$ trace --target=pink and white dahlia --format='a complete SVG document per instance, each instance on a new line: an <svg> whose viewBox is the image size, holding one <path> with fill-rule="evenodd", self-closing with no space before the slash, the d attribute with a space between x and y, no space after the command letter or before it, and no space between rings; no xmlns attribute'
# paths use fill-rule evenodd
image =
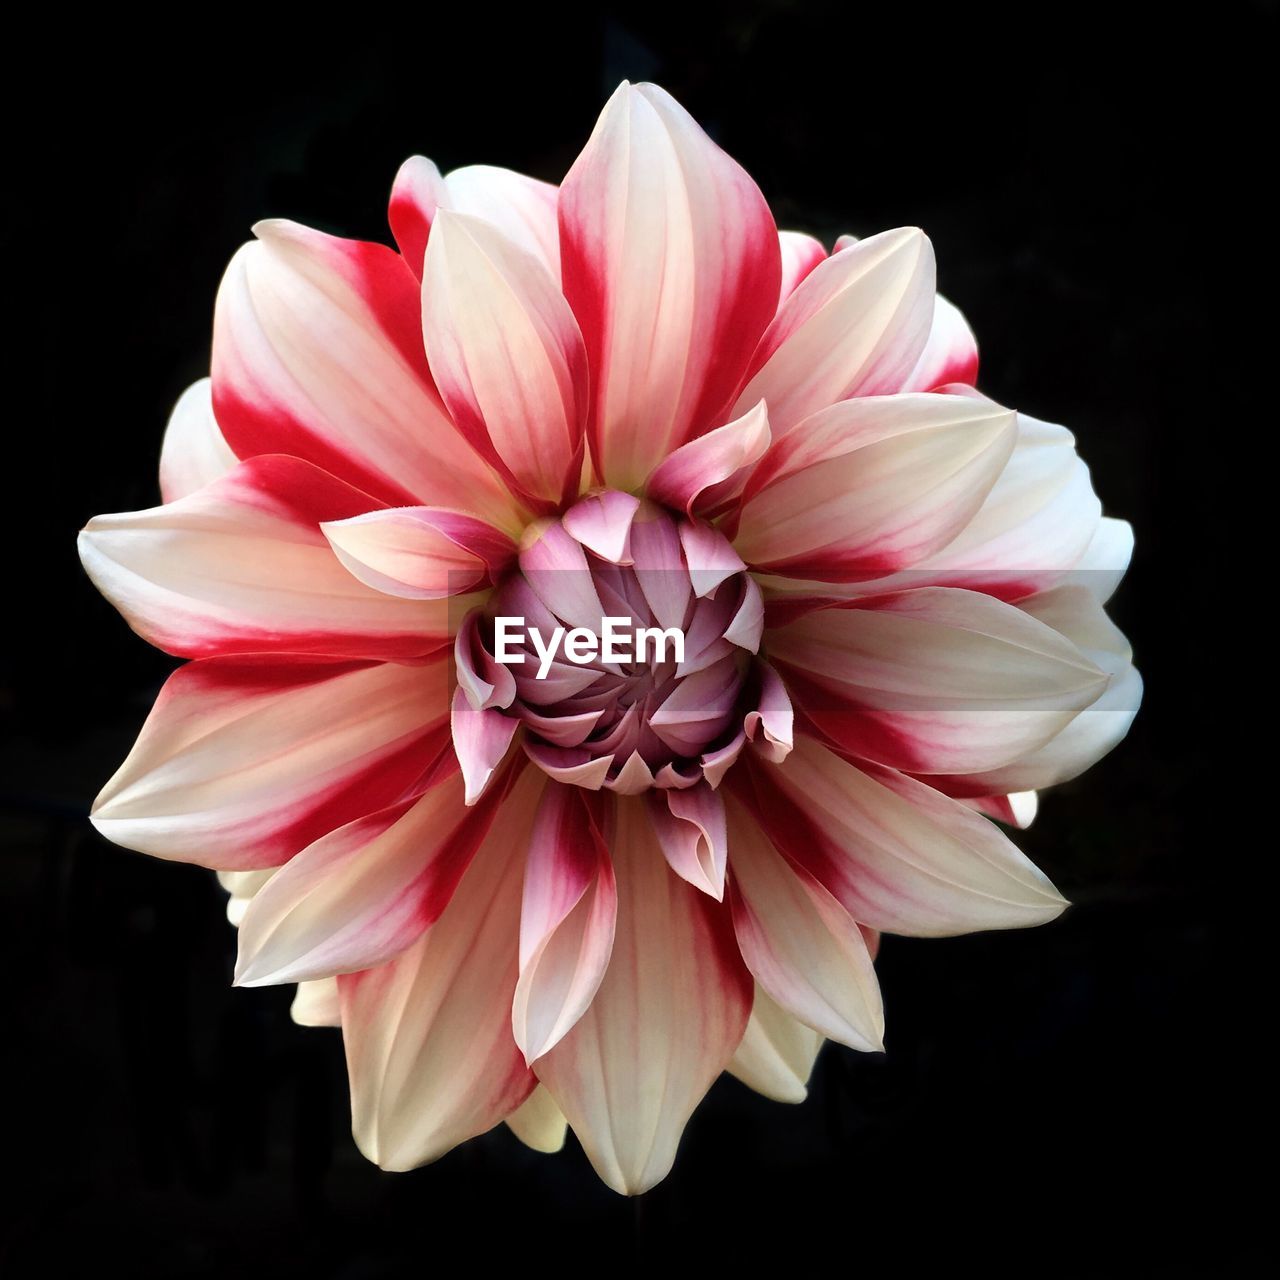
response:
<svg viewBox="0 0 1280 1280"><path fill-rule="evenodd" d="M1068 431L1001 407L976 391L977 347L961 314L936 293L931 243L912 227L825 247L776 225L757 186L661 88L622 84L560 188L501 169L469 166L445 176L416 156L396 176L388 215L398 251L272 219L232 259L216 301L211 375L182 395L160 461L161 506L93 519L80 538L85 569L140 636L187 662L170 677L127 760L98 797L92 819L106 838L135 850L218 869L239 925L239 984L298 983L297 1020L342 1027L359 1148L388 1170L415 1167L505 1120L530 1145L554 1150L571 1126L600 1176L619 1192L640 1193L667 1174L688 1116L723 1070L778 1100L799 1101L822 1040L877 1051L884 1025L873 959L880 932L928 936L1040 924L1060 914L1065 900L998 827L1026 825L1038 790L1077 775L1125 735L1140 691L1128 648L1101 608L1132 550L1129 526L1104 517ZM593 645L613 625L654 642L624 656Z"/></svg>

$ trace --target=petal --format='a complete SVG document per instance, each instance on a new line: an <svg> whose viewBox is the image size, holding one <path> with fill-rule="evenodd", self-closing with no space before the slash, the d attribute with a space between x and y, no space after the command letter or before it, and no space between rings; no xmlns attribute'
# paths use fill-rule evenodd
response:
<svg viewBox="0 0 1280 1280"><path fill-rule="evenodd" d="M160 489L163 502L171 502L186 496L230 471L238 461L222 434L213 413L210 380L205 378L192 384L177 401L166 428L160 458Z"/></svg>
<svg viewBox="0 0 1280 1280"><path fill-rule="evenodd" d="M598 1174L610 1187L625 1194L639 1194L660 1181L671 1167L682 1130L693 1110L741 1042L751 1005L752 985L737 953L724 909L671 872L663 860L642 804L624 799L616 802L616 828L610 840L618 883L618 921L612 957L602 985L590 1007L565 1038L536 1064L537 1073L567 1118Z"/></svg>
<svg viewBox="0 0 1280 1280"><path fill-rule="evenodd" d="M1139 708L1143 691L1142 679L1132 664L1129 642L1106 617L1093 591L1074 581L1032 598L1021 605L1026 614L1066 637L1088 659L1108 674L1107 690L1042 747L994 771L945 781L948 794L974 795L1037 790L1075 778L1113 749L1126 735Z"/></svg>
<svg viewBox="0 0 1280 1280"><path fill-rule="evenodd" d="M515 1040L531 1064L559 1042L586 1010L598 989L608 964L613 942L617 902L613 870L588 795L582 788L551 784L546 787L529 839L520 927L520 972L511 1012Z"/></svg>
<svg viewBox="0 0 1280 1280"><path fill-rule="evenodd" d="M649 797L650 818L663 853L672 870L683 879L717 901L723 900L728 848L728 842L724 804L719 794L704 781L692 787L654 792Z"/></svg>
<svg viewBox="0 0 1280 1280"><path fill-rule="evenodd" d="M978 365L978 350L976 340L964 316L955 305L940 295L936 295L931 329L925 346L914 368L898 391L929 391L947 384L961 383L972 386L977 381Z"/></svg>
<svg viewBox="0 0 1280 1280"><path fill-rule="evenodd" d="M501 167L474 164L451 171L445 179L450 208L457 212L480 218L496 227L509 241L540 260L556 282L560 280L559 233L557 214L558 190L553 185Z"/></svg>
<svg viewBox="0 0 1280 1280"><path fill-rule="evenodd" d="M335 557L319 527L322 522L343 519L377 506L377 501L299 459L263 456L241 464L226 476L177 501L145 511L95 517L80 535L80 556L91 579L141 636L169 652L186 658L263 651L403 659L421 656L448 642L447 604L394 599L357 581Z"/></svg>
<svg viewBox="0 0 1280 1280"><path fill-rule="evenodd" d="M679 538L695 595L701 598L710 595L726 579L746 568L745 564L729 542L719 530L701 521L681 522L679 529Z"/></svg>
<svg viewBox="0 0 1280 1280"><path fill-rule="evenodd" d="M757 984L752 1012L744 1037L728 1067L729 1072L753 1090L775 1101L794 1104L806 1100L808 1081L824 1037L783 1011Z"/></svg>
<svg viewBox="0 0 1280 1280"><path fill-rule="evenodd" d="M812 416L772 448L753 473L744 492L735 547L749 564L764 571L834 581L871 577L914 564L947 544L972 520L1008 462L1016 440L1016 415L987 402L957 396L912 394L850 400Z"/></svg>
<svg viewBox="0 0 1280 1280"><path fill-rule="evenodd" d="M1134 548L1134 534L1132 526L1126 521L1105 517L1100 520L1089 544L1073 569L1071 581L1087 587L1103 605L1107 602L1118 586L1128 568Z"/></svg>
<svg viewBox="0 0 1280 1280"><path fill-rule="evenodd" d="M779 237L782 271L779 304L785 301L796 288L827 256L825 248L821 242L808 234L787 230L780 230Z"/></svg>
<svg viewBox="0 0 1280 1280"><path fill-rule="evenodd" d="M738 418L681 446L659 463L647 481L646 491L650 499L693 516L695 511L713 511L723 499L737 496L753 468L769 448L771 437L766 405L761 401Z"/></svg>
<svg viewBox="0 0 1280 1280"><path fill-rule="evenodd" d="M423 503L463 508L509 528L515 519L511 499L501 481L454 428L434 387L422 348L420 289L417 280L398 255L383 246L335 238L282 220L256 226L257 241L243 247L228 266L215 309L212 380L214 410L228 442L241 458L282 452L309 461L394 505Z"/></svg>
<svg viewBox="0 0 1280 1280"><path fill-rule="evenodd" d="M486 459L532 501L556 506L576 490L581 476L584 426L587 408L586 355L576 321L557 284L540 261L507 240L487 221L444 211L435 220L424 267L422 319L426 353L439 390L461 432Z"/></svg>
<svg viewBox="0 0 1280 1280"><path fill-rule="evenodd" d="M738 802L729 807L732 848L731 899L735 932L744 960L758 983L783 1009L821 1034L860 1051L883 1050L884 1013L873 964L859 926L840 903L808 872L793 866L777 852Z"/></svg>
<svg viewBox="0 0 1280 1280"><path fill-rule="evenodd" d="M975 810L1008 826L1024 830L1032 824L1038 808L1038 796L1036 791L1023 791L1004 795L993 795L966 799L964 803Z"/></svg>
<svg viewBox="0 0 1280 1280"><path fill-rule="evenodd" d="M761 659L757 659L752 668L759 685L755 700L755 708L744 717L744 728L747 739L753 743L758 754L774 763L779 763L790 753L794 740L794 714L792 702L784 684L773 667Z"/></svg>
<svg viewBox="0 0 1280 1280"><path fill-rule="evenodd" d="M459 687L454 694L451 712L451 730L453 745L459 761L465 783L465 803L469 806L475 804L485 792L505 755L520 724L519 720L496 709L475 709L463 688Z"/></svg>
<svg viewBox="0 0 1280 1280"><path fill-rule="evenodd" d="M160 857L229 869L263 868L283 863L320 836L406 796L446 746L448 669L442 658L424 666L323 662L294 659L276 665L257 658L216 658L189 663L170 676L127 759L95 800L92 822L109 841Z"/></svg>
<svg viewBox="0 0 1280 1280"><path fill-rule="evenodd" d="M510 1032L510 1007L516 981L522 844L510 836L531 823L543 782L537 771L526 769L505 801L502 814L469 867L442 917L415 943L387 965L338 978L352 1103L353 1134L362 1153L385 1169L404 1170L434 1160L459 1143L500 1123L530 1095L535 1083Z"/></svg>
<svg viewBox="0 0 1280 1280"><path fill-rule="evenodd" d="M290 1008L291 1019L298 1025L312 1027L338 1027L341 1022L340 1002L337 981L333 977L299 983Z"/></svg>
<svg viewBox="0 0 1280 1280"><path fill-rule="evenodd" d="M741 782L738 770L729 779L774 845L793 863L814 876L859 923L881 931L918 936L945 936L983 929L1023 927L1054 920L1067 905L1045 876L985 817L916 780L868 765L861 769L803 735L784 765L766 767L748 759L749 787Z"/></svg>
<svg viewBox="0 0 1280 1280"><path fill-rule="evenodd" d="M769 651L799 709L828 737L854 755L914 773L966 773L998 768L1045 744L1104 693L1107 673L1062 634L1017 608L980 593L930 587L809 614L770 634Z"/></svg>
<svg viewBox="0 0 1280 1280"><path fill-rule="evenodd" d="M630 562L630 532L632 523L641 501L632 495L612 489L584 496L563 515L562 522L564 529L585 547L609 562L619 564Z"/></svg>
<svg viewBox="0 0 1280 1280"><path fill-rule="evenodd" d="M589 439L598 474L612 487L630 490L641 485L656 463L701 430L721 422L754 346L772 316L780 288L780 255L774 223L765 201L747 174L715 145L673 98L655 86L622 84L607 104L591 137L561 186L559 208L564 291L581 325L591 367L594 403Z"/></svg>
<svg viewBox="0 0 1280 1280"><path fill-rule="evenodd" d="M444 181L434 163L422 156L412 156L400 167L393 185L388 212L388 221L405 263L420 280L430 227L439 207L449 207L449 198Z"/></svg>
<svg viewBox="0 0 1280 1280"><path fill-rule="evenodd" d="M547 1090L539 1084L519 1107L506 1117L506 1123L516 1137L527 1146L538 1152L550 1154L560 1151L564 1145L567 1128L567 1122Z"/></svg>
<svg viewBox="0 0 1280 1280"><path fill-rule="evenodd" d="M438 599L471 591L495 579L515 557L517 547L508 535L488 523L461 512L429 507L402 507L369 512L341 521L325 522L320 526L339 560L360 581L380 592L411 599Z"/></svg>
<svg viewBox="0 0 1280 1280"><path fill-rule="evenodd" d="M385 963L413 943L443 912L499 809L500 796L495 789L482 807L464 807L462 781L455 770L441 775L422 797L394 805L332 831L293 857L253 899L241 925L235 984L248 987L310 980L358 971Z"/></svg>
<svg viewBox="0 0 1280 1280"><path fill-rule="evenodd" d="M817 265L782 305L751 360L753 373L731 412L734 417L762 399L767 402L774 439L782 438L806 417L850 396L880 395L900 391L926 345L934 310L934 258L929 240L916 228L901 228L858 241Z"/></svg>

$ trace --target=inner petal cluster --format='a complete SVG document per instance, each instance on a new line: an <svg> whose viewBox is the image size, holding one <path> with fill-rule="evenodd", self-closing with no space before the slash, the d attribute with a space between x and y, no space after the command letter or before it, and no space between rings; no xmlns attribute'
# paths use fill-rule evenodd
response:
<svg viewBox="0 0 1280 1280"><path fill-rule="evenodd" d="M473 707L499 712L524 726L524 750L544 771L561 781L633 795L652 787L683 788L707 778L714 786L742 749L760 699L761 678L752 659L759 648L764 618L759 589L725 539L715 529L614 490L588 496L560 518L540 521L527 532L515 569L462 624L457 649L459 680Z"/></svg>

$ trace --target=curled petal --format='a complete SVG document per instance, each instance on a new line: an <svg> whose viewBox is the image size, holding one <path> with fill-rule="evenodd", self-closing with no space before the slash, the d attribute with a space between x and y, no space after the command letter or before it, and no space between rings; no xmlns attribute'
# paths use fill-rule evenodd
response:
<svg viewBox="0 0 1280 1280"><path fill-rule="evenodd" d="M771 436L766 406L762 400L732 422L708 432L681 446L659 463L647 481L646 491L650 499L693 516L696 511L710 511L726 499L737 495L755 465L769 448Z"/></svg>
<svg viewBox="0 0 1280 1280"><path fill-rule="evenodd" d="M630 564L630 533L633 520L640 506L640 499L613 489L584 496L562 516L563 527L585 547L604 559L615 564Z"/></svg>
<svg viewBox="0 0 1280 1280"><path fill-rule="evenodd" d="M758 754L774 763L780 763L791 751L793 744L794 713L792 703L784 683L770 664L758 659L754 667L759 683L755 709L747 713L743 723L747 740L753 743Z"/></svg>
<svg viewBox="0 0 1280 1280"><path fill-rule="evenodd" d="M584 1013L600 984L609 961L615 929L616 891L612 867L587 795L581 788L551 784L546 788L530 834L525 872L520 931L520 975L511 1012L515 1039L530 1064L554 1046Z"/></svg>
<svg viewBox="0 0 1280 1280"><path fill-rule="evenodd" d="M486 522L461 512L429 507L401 507L370 512L341 521L323 522L321 528L340 561L360 580L377 591L410 599L439 599L473 590L496 577L515 558L516 546L509 536Z"/></svg>
<svg viewBox="0 0 1280 1280"><path fill-rule="evenodd" d="M675 873L717 901L723 900L728 844L724 804L719 794L704 781L691 787L656 791L649 796L650 817L664 856Z"/></svg>
<svg viewBox="0 0 1280 1280"><path fill-rule="evenodd" d="M463 688L459 687L454 694L451 713L451 730L453 745L460 764L465 785L465 803L469 806L477 802L489 786L499 765L505 756L520 722L496 709L475 709Z"/></svg>

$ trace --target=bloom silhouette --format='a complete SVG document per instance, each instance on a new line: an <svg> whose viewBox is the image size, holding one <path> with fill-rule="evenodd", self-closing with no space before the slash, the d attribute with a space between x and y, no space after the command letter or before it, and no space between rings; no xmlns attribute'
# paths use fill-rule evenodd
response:
<svg viewBox="0 0 1280 1280"><path fill-rule="evenodd" d="M777 227L755 183L658 87L622 85L559 189L495 167L439 171L416 156L397 175L388 214L398 251L269 220L231 261L216 302L211 375L180 398L164 440L160 507L93 519L80 538L86 570L140 636L183 659L93 813L99 831L126 848L218 869L239 926L238 983L297 983L296 1019L342 1026L357 1143L386 1169L415 1167L505 1120L530 1145L554 1150L569 1124L608 1185L636 1194L665 1176L690 1113L722 1070L779 1100L799 1101L823 1038L876 1051L884 1026L873 959L880 932L929 936L1038 924L1058 916L1065 900L1000 829L1029 822L1038 790L1076 775L1124 736L1140 695L1128 648L1101 608L1130 558L1130 527L1104 516L1069 432L998 406L975 390L977 346L959 311L936 293L930 241L915 228L823 245ZM597 633L605 618L680 634L682 648L640 660L498 660L494 620Z"/></svg>

